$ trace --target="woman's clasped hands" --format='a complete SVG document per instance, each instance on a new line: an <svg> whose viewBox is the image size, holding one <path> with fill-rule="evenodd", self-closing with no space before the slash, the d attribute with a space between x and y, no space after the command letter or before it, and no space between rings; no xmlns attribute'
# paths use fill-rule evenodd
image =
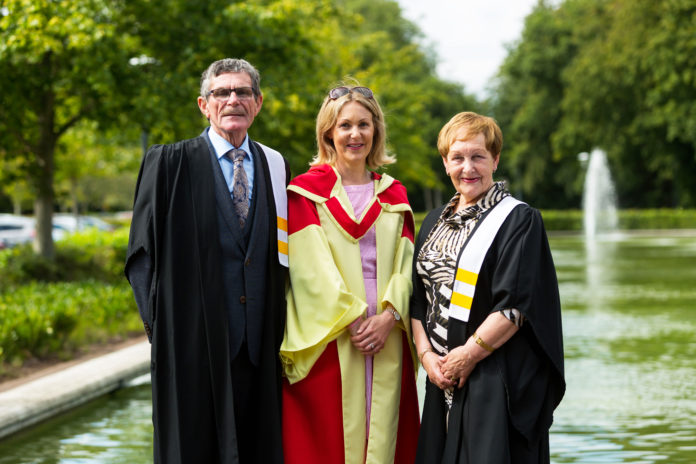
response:
<svg viewBox="0 0 696 464"><path fill-rule="evenodd" d="M365 318L357 318L349 327L351 335L351 341L355 347L364 355L375 355L381 351L385 343L390 332L394 327L396 323L395 319L389 311L384 311L381 313Z"/></svg>
<svg viewBox="0 0 696 464"><path fill-rule="evenodd" d="M459 346L450 351L446 356L439 356L436 352L429 351L423 354L421 362L431 382L443 390L455 386L462 388L477 363L472 357L469 351L463 346Z"/></svg>

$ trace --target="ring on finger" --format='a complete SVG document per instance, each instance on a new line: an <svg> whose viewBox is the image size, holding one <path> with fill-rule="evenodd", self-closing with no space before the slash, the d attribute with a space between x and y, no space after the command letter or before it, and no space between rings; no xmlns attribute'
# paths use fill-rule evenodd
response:
<svg viewBox="0 0 696 464"><path fill-rule="evenodd" d="M371 343L370 342L369 347L371 350L374 350L374 345L375 344Z"/></svg>

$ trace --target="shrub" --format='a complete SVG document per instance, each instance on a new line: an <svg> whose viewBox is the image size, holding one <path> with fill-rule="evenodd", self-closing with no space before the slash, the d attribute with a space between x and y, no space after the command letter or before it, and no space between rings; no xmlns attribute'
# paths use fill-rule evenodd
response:
<svg viewBox="0 0 696 464"><path fill-rule="evenodd" d="M622 230L661 229L696 229L696 210L690 209L646 209L642 210L629 209L625 210L618 210L618 228ZM560 231L583 231L583 212L579 210L543 210L542 214L547 230Z"/></svg>
<svg viewBox="0 0 696 464"><path fill-rule="evenodd" d="M138 312L129 286L123 274L128 238L128 228L122 228L112 232L102 232L95 230L74 234L56 243L56 260L48 260L35 254L29 245L0 251L0 374L8 363L16 365L31 357L40 358L50 356L68 357L83 346L143 332Z"/></svg>
<svg viewBox="0 0 696 464"><path fill-rule="evenodd" d="M619 227L622 229L683 229L687 228L692 229L696 229L696 210L692 209L655 209L643 210L629 209L619 211Z"/></svg>
<svg viewBox="0 0 696 464"><path fill-rule="evenodd" d="M545 210L541 212L545 228L549 231L581 231L583 228L583 212L579 210Z"/></svg>
<svg viewBox="0 0 696 464"><path fill-rule="evenodd" d="M123 336L142 330L138 313L128 283L113 285L92 281L50 283L36 282L18 287L9 292L0 293L0 362L17 363L31 357L41 358L51 354L65 356L82 346L92 343L103 342L115 336Z"/></svg>

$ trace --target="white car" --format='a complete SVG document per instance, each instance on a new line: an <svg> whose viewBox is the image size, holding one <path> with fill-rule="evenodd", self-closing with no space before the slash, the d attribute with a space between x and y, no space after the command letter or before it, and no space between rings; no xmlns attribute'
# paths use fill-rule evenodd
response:
<svg viewBox="0 0 696 464"><path fill-rule="evenodd" d="M36 235L34 218L10 214L0 214L0 249L7 248L32 241ZM74 232L94 228L105 231L111 231L115 228L110 224L96 217L90 216L80 216L76 219L74 215L66 214L54 214L53 219L52 236L54 241L61 240L67 235Z"/></svg>
<svg viewBox="0 0 696 464"><path fill-rule="evenodd" d="M0 249L9 247L33 241L35 233L35 223L33 218L10 214L0 214Z"/></svg>
<svg viewBox="0 0 696 464"><path fill-rule="evenodd" d="M58 213L53 215L53 236L54 240L59 240L65 237L66 234L93 228L103 231L111 231L115 228L110 224L103 220L93 216L79 216L77 217L71 214Z"/></svg>

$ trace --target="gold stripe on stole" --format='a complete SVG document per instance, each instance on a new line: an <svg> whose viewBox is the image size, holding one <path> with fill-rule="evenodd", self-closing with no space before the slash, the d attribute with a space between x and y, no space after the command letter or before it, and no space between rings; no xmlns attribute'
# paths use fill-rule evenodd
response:
<svg viewBox="0 0 696 464"><path fill-rule="evenodd" d="M470 297L459 293L453 292L451 300L451 304L470 310L473 299Z"/></svg>
<svg viewBox="0 0 696 464"><path fill-rule="evenodd" d="M284 242L280 240L278 240L278 249L279 253L281 253L285 255L288 255L288 246L287 242Z"/></svg>
<svg viewBox="0 0 696 464"><path fill-rule="evenodd" d="M476 285L478 274L464 269L462 268L458 268L457 273L455 279L458 281L474 286Z"/></svg>
<svg viewBox="0 0 696 464"><path fill-rule="evenodd" d="M277 224L278 230L284 232L284 234L279 233L278 236L279 237L278 242L278 252L284 255L288 255L288 244L287 239L288 223L287 219L277 215Z"/></svg>

